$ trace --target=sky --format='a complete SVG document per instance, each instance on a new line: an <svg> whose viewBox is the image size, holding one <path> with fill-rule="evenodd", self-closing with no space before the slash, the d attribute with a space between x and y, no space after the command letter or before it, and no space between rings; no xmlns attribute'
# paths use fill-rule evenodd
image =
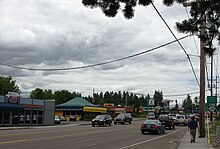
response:
<svg viewBox="0 0 220 149"><path fill-rule="evenodd" d="M181 47L176 43L127 59L108 64L85 68L75 69L75 68L85 66L102 63L108 61L119 59L145 51L175 40L175 39L154 9L151 5L146 7L140 6L135 6L135 16L129 20L125 19L121 11L113 18L106 17L99 8L93 9L87 8L83 5L81 0L9 0L0 0L0 7L0 74L2 76L11 76L16 82L24 96L36 88L47 89L54 91L61 90L68 90L71 92L79 92L84 96L92 95L93 90L98 93L108 91L125 91L153 96L155 90L159 90L163 92L164 98L181 102L186 98L187 94L199 91L199 87L187 57ZM171 7L164 6L161 1L155 0L154 4L176 36L180 38L188 34L177 33L175 26L175 22L181 21L187 18L187 13L188 9L179 4L175 4ZM184 48L188 54L198 56L190 56L196 74L199 81L199 41L197 36L191 36L180 41ZM38 71L21 69L10 67L4 65L35 69L57 69L74 68L74 69L69 70L51 71ZM191 94L192 98L200 96L199 93Z"/></svg>

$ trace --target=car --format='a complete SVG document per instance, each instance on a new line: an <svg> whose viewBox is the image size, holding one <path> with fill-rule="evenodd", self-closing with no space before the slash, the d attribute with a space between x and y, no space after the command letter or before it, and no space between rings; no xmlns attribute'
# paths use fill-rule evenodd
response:
<svg viewBox="0 0 220 149"><path fill-rule="evenodd" d="M98 115L93 119L92 120L92 124L93 128L95 125L102 126L108 125L111 126L112 124L112 117L108 114L104 114L106 115Z"/></svg>
<svg viewBox="0 0 220 149"><path fill-rule="evenodd" d="M131 114L129 113L122 113L118 115L116 116L118 117L114 118L114 124L117 125L118 123L123 124L127 123L131 124L132 118Z"/></svg>
<svg viewBox="0 0 220 149"><path fill-rule="evenodd" d="M188 124L188 118L184 115L177 115L176 118L177 116L176 123L175 121L176 125L182 125L187 126Z"/></svg>
<svg viewBox="0 0 220 149"><path fill-rule="evenodd" d="M140 129L142 134L145 134L145 132L160 134L165 133L165 126L158 120L146 120L146 122L145 120L143 124L142 124Z"/></svg>
<svg viewBox="0 0 220 149"><path fill-rule="evenodd" d="M170 116L166 115L160 115L158 119L165 127L166 129L168 127L170 129L175 129L175 123L174 119Z"/></svg>
<svg viewBox="0 0 220 149"><path fill-rule="evenodd" d="M60 120L62 121L66 121L66 118L64 116L60 116Z"/></svg>
<svg viewBox="0 0 220 149"><path fill-rule="evenodd" d="M147 116L148 119L155 119L156 117L154 112L149 112Z"/></svg>
<svg viewBox="0 0 220 149"><path fill-rule="evenodd" d="M55 124L61 124L61 121L59 116L55 116Z"/></svg>

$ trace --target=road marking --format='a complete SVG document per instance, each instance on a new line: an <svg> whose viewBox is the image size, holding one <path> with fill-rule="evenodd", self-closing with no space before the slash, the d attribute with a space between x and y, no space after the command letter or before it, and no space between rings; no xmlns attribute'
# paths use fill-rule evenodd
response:
<svg viewBox="0 0 220 149"><path fill-rule="evenodd" d="M9 144L14 143L25 142L29 140L16 140L12 141L0 142L0 145L5 144Z"/></svg>
<svg viewBox="0 0 220 149"><path fill-rule="evenodd" d="M164 135L154 138L140 142L126 146L120 148L120 149L124 149L132 147L145 143L156 140L160 138L165 137L172 134L177 132L183 129L178 129L180 130L177 130L171 133Z"/></svg>

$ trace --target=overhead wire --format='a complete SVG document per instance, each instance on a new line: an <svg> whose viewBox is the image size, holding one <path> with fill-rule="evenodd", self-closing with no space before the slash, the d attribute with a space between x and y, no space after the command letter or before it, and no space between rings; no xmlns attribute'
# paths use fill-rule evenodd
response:
<svg viewBox="0 0 220 149"><path fill-rule="evenodd" d="M198 79L195 72L194 68L192 64L192 62L188 54L182 45L173 32L165 20L156 7L153 3L152 1L151 3L152 5L158 14L165 24L173 36L176 40L179 45L182 49L187 57L187 58L189 62L195 78L198 85L199 87L200 85Z"/></svg>
<svg viewBox="0 0 220 149"><path fill-rule="evenodd" d="M111 60L104 62L93 64L81 66L74 67L60 68L52 68L54 69L48 68L44 68L46 69L40 68L35 68L23 67L12 65L7 64L0 62L0 65L13 68L26 70L39 71L56 71L73 70L87 68L92 67L108 64L124 60L132 58L137 56L142 55L149 52L153 51L166 46L176 42L176 41L184 39L192 35L190 34L185 36L184 36L176 40L171 41L166 43L150 49L148 50L143 51L135 54L120 58L113 60Z"/></svg>

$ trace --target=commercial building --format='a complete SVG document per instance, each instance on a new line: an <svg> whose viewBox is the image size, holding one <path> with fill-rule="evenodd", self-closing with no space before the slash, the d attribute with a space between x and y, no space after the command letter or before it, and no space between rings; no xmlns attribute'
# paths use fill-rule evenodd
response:
<svg viewBox="0 0 220 149"><path fill-rule="evenodd" d="M0 126L6 126L27 125L53 125L54 123L54 117L55 101L53 100L42 100L36 99L22 98L17 94L12 93L5 96L0 96Z"/></svg>

